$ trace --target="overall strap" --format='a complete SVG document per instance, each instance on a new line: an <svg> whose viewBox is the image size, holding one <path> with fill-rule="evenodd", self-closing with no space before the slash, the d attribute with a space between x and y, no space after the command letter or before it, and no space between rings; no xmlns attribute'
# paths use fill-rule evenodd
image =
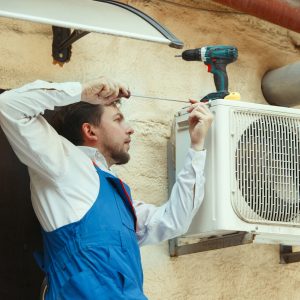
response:
<svg viewBox="0 0 300 300"><path fill-rule="evenodd" d="M119 181L121 185L123 192L126 197L126 199L128 202L131 209L132 215L133 213L134 221L134 228L136 232L137 229L137 218L135 210L132 203L132 200L129 193L128 193L122 180L120 178Z"/></svg>
<svg viewBox="0 0 300 300"><path fill-rule="evenodd" d="M107 172L101 170L95 162L93 160L93 163L96 169L104 174L107 179L111 182L118 192L128 207L134 219L134 226L135 232L137 229L137 218L136 214L132 201L129 187L120 179L112 175Z"/></svg>

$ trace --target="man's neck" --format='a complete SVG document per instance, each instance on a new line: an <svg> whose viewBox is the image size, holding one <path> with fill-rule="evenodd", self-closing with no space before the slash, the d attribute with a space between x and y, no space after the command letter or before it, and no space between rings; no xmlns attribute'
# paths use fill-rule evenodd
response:
<svg viewBox="0 0 300 300"><path fill-rule="evenodd" d="M86 148L88 150L83 152L89 152L88 148L89 149L91 149L94 154L96 152L94 152L95 150L98 154L97 156L97 153L95 158L101 162L103 164L104 164L107 169L111 169L110 168L114 163L111 159L107 159L107 157L96 147L95 147L88 145L83 145L79 147L81 147ZM92 159L94 159L93 157Z"/></svg>

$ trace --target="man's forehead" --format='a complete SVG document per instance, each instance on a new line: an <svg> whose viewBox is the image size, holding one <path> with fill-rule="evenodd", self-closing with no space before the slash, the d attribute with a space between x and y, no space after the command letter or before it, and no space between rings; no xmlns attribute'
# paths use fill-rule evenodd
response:
<svg viewBox="0 0 300 300"><path fill-rule="evenodd" d="M104 113L106 112L107 114L112 115L122 115L123 117L123 114L120 109L118 105L116 104L112 104L110 105L104 106Z"/></svg>

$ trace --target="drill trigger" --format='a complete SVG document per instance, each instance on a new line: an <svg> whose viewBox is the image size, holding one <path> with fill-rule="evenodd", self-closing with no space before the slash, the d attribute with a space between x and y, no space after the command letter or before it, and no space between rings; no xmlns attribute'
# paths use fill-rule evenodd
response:
<svg viewBox="0 0 300 300"><path fill-rule="evenodd" d="M209 64L207 64L208 69L206 70L209 72L211 72L211 65Z"/></svg>

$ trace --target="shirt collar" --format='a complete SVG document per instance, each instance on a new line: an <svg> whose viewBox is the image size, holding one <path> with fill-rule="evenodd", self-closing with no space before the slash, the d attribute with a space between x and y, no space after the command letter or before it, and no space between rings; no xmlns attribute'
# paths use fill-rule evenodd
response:
<svg viewBox="0 0 300 300"><path fill-rule="evenodd" d="M85 146L78 146L78 148L86 154L91 160L95 162L97 166L101 169L110 173L112 173L112 170L109 168L108 167L106 160L102 154L96 148Z"/></svg>

